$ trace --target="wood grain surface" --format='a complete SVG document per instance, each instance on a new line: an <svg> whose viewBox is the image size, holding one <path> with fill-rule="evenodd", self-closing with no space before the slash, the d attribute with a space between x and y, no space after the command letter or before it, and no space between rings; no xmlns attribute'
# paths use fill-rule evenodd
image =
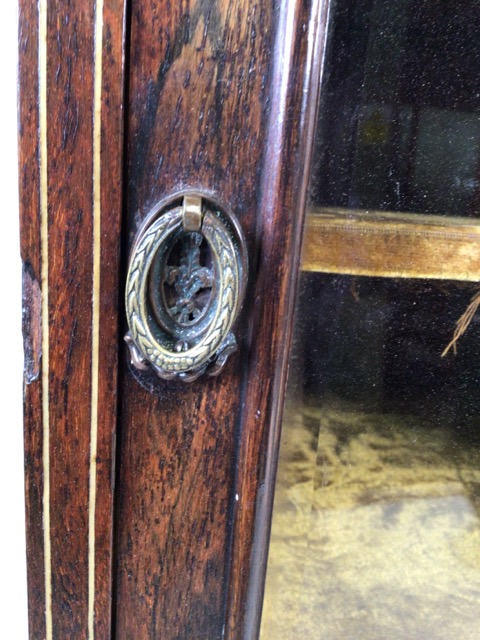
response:
<svg viewBox="0 0 480 640"><path fill-rule="evenodd" d="M234 328L240 347L218 379L203 378L189 385L144 378L127 366L121 387L123 396L117 491L118 562L116 632L117 639L207 639L255 637L266 554L257 559L253 548L254 530L261 530L260 545L264 552L268 542L269 500L262 499L266 482L272 494L273 472L295 280L321 56L317 38L324 28L325 2L287 2L261 3L251 0L177 2L147 0L132 2L128 106L127 216L129 247L141 222L158 203L183 189L199 189L227 204L237 216L245 233L250 257L249 281L243 313Z"/></svg>
<svg viewBox="0 0 480 640"><path fill-rule="evenodd" d="M22 2L19 7L19 178L21 234L21 249L23 265L23 328L25 357L24 390L25 491L26 507L28 591L30 637L35 640L46 638L45 619L45 594L42 501L43 492L42 439L42 419L41 343L42 339L40 274L41 270L40 205L39 196L39 166L38 162L39 146L38 134L39 126L38 101L38 7L29 2Z"/></svg>
<svg viewBox="0 0 480 640"><path fill-rule="evenodd" d="M63 3L43 0L37 4L21 0L19 16L20 67L19 72L20 136L21 248L24 267L25 404L26 490L30 638L110 638L111 596L113 439L116 419L116 394L119 248L122 178L124 6L121 1ZM95 58L95 42L101 52Z"/></svg>
<svg viewBox="0 0 480 640"><path fill-rule="evenodd" d="M103 23L97 19L101 2L41 0L36 7L20 0L20 156L22 249L24 265L25 429L30 621L31 638L190 638L256 637L260 610L276 454L313 127L327 3L319 0L261 3L252 0L132 1L127 15L121 0L103 0ZM121 232L123 115L125 110L126 134L124 262L139 224L161 201L186 188L203 191L235 211L246 237L250 259L249 287L241 317L234 328L240 347L218 379L202 379L189 385L157 380L133 373L122 353L120 371L121 416L117 459L115 581L112 589L112 511L119 334L116 327L123 313L118 284ZM125 103L123 95L124 41L128 71ZM114 628L110 629L110 606L115 602Z"/></svg>
<svg viewBox="0 0 480 640"><path fill-rule="evenodd" d="M202 379L190 385L157 381L155 395L144 389L127 370L123 387L122 432L118 492L118 549L117 638L222 638L228 575L229 534L232 516L232 494L243 375L248 356L244 317L235 329L241 348L217 379ZM269 80L273 18L270 5L237 0L233 2L178 2L171 9L167 2L134 2L132 8L129 102L128 163L128 222L132 235L156 202L185 187L201 189L227 202L239 218L247 238L250 255L254 255L256 218L258 205ZM246 300L245 311L251 306L251 300Z"/></svg>
<svg viewBox="0 0 480 640"><path fill-rule="evenodd" d="M364 211L322 207L311 209L307 217L305 239L302 258L302 269L306 271L372 276L453 280L463 280L476 282L480 281L480 225L476 224L474 219L443 216L373 211Z"/></svg>

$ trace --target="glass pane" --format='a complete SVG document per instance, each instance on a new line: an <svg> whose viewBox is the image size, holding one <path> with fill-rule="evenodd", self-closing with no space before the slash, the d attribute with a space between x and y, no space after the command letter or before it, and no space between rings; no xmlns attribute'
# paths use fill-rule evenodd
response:
<svg viewBox="0 0 480 640"><path fill-rule="evenodd" d="M332 3L331 21L319 132L316 167L312 188L312 201L314 205L460 216L478 216L480 200L480 12L479 0L356 0L337 0Z"/></svg>
<svg viewBox="0 0 480 640"><path fill-rule="evenodd" d="M303 273L282 436L262 626L262 639L343 640L353 638L373 640L406 639L476 640L480 635L480 352L480 322L475 320L458 343L457 355L452 351L442 358L456 320L467 306L478 284L312 274Z"/></svg>
<svg viewBox="0 0 480 640"><path fill-rule="evenodd" d="M468 330L444 356L457 322L480 288L480 73L480 0L333 0L332 5L307 228L282 433L261 634L262 640L404 640L476 640L480 635L480 318L472 312Z"/></svg>

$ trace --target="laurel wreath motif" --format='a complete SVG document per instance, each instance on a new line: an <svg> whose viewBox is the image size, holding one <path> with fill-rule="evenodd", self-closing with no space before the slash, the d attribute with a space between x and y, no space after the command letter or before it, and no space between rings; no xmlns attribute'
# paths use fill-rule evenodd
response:
<svg viewBox="0 0 480 640"><path fill-rule="evenodd" d="M147 297L149 273L157 251L182 224L182 208L176 208L155 220L135 245L128 272L126 287L126 303L127 317L132 339L135 345L144 357L157 369L173 374L186 373L204 366L215 354L228 334L239 307L240 287L240 272L235 247L227 227L220 217L207 210L204 216L201 232L209 244L218 280L215 307L211 323L207 330L193 346L189 345L186 350L178 352L172 349L174 340L156 324L153 332L151 327L153 321L148 312Z"/></svg>

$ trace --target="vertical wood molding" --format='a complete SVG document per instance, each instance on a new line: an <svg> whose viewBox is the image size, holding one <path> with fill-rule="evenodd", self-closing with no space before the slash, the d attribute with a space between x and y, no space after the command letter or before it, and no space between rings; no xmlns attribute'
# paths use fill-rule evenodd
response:
<svg viewBox="0 0 480 640"><path fill-rule="evenodd" d="M114 0L63 3L51 0L41 0L36 7L21 0L19 30L21 244L24 267L24 332L26 352L25 403L26 493L30 636L34 638L110 638L114 435L116 418L117 320L123 138L124 5ZM41 342L32 339L40 330ZM38 81L31 82L35 69Z"/></svg>
<svg viewBox="0 0 480 640"><path fill-rule="evenodd" d="M231 640L256 638L259 632L268 550L283 406L307 194L327 31L330 0L313 0L309 2L291 2L284 0L280 3L277 36L273 57L276 62L271 83L271 111L267 139L258 223L263 250L261 254L255 286L255 304L250 321L250 337L251 359L245 382L246 398L241 423L235 492L236 497L232 541L226 635Z"/></svg>
<svg viewBox="0 0 480 640"><path fill-rule="evenodd" d="M99 139L96 151L97 185L96 193L99 215L97 223L99 241L97 245L98 327L98 372L97 437L95 463L95 491L94 520L95 526L93 551L95 555L94 570L94 639L111 638L111 628L113 592L112 576L113 523L117 405L118 358L120 337L118 332L122 293L119 289L119 283L123 197L124 115L126 19L126 0L102 0L103 10L101 60L99 47L97 51L97 60L101 67L98 89L101 95L100 106L100 117L97 121ZM100 30L100 14L97 26Z"/></svg>

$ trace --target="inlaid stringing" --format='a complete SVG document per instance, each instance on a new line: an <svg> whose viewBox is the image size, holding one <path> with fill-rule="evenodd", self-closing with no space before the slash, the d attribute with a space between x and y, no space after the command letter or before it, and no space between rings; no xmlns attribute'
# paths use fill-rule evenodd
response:
<svg viewBox="0 0 480 640"><path fill-rule="evenodd" d="M101 221L101 99L102 77L103 17L103 0L97 0L95 10L94 92L93 160L93 280L92 303L92 369L91 402L90 457L89 480L89 512L88 535L88 638L93 640L94 636L95 567L95 519L97 471L96 466L98 430L98 390L99 356L100 295Z"/></svg>
<svg viewBox="0 0 480 640"><path fill-rule="evenodd" d="M38 63L39 85L39 142L40 190L41 234L41 272L42 294L42 411L43 433L43 509L44 543L45 587L45 606L46 640L52 640L52 591L51 558L50 505L50 441L49 406L49 306L48 285L49 265L48 242L48 185L47 162L47 0L39 0L39 42Z"/></svg>
<svg viewBox="0 0 480 640"><path fill-rule="evenodd" d="M42 280L42 410L43 432L43 515L44 537L45 606L46 640L53 640L52 603L52 575L50 505L50 421L49 388L49 287L48 208L48 191L47 98L47 0L39 0L39 40L38 63L39 89L39 147L40 189ZM96 2L95 21L93 139L93 262L91 398L88 527L88 639L94 639L95 565L95 537L96 467L98 428L98 392L100 297L101 217L101 97L102 75L103 19L103 0Z"/></svg>

